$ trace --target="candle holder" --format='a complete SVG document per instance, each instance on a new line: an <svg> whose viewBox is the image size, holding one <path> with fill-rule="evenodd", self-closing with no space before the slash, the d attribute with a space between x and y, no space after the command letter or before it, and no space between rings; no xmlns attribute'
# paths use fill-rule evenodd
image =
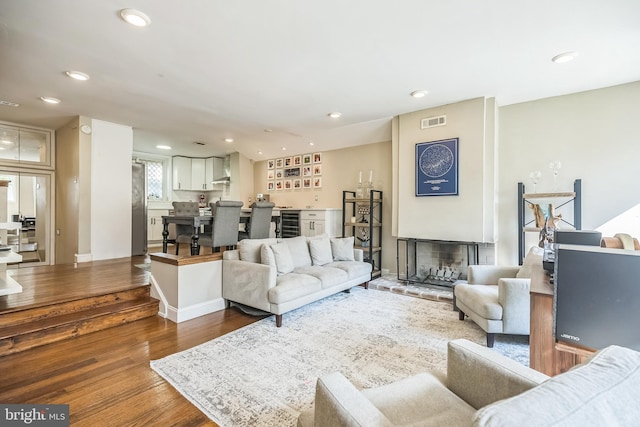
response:
<svg viewBox="0 0 640 427"><path fill-rule="evenodd" d="M370 197L371 192L373 189L373 184L370 180L367 184L366 189L366 197Z"/></svg>
<svg viewBox="0 0 640 427"><path fill-rule="evenodd" d="M355 196L358 200L359 199L364 197L364 189L362 185L362 183L359 183L356 189L356 193Z"/></svg>

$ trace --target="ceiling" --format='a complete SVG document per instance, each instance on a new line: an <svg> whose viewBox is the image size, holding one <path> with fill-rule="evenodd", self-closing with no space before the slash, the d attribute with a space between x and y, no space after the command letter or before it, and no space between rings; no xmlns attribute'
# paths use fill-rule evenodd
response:
<svg viewBox="0 0 640 427"><path fill-rule="evenodd" d="M134 127L134 150L157 153L156 144L172 145L170 153L197 156L220 155L235 151L256 160L391 140L390 119L396 115L483 96L495 97L500 106L640 80L640 0L540 0L532 3L509 0L351 0L242 0L230 1L208 0L1 0L0 5L0 100L18 103L20 107L0 106L0 120L55 129L79 115ZM151 25L143 29L125 23L118 13L125 8L135 8L150 16ZM555 65L550 58L564 51L580 52L573 62ZM78 70L91 76L83 83L65 76L66 70ZM42 95L59 98L62 103L52 106L39 100ZM428 90L427 97L411 98L410 91ZM333 110L343 113L337 120L327 116Z"/></svg>

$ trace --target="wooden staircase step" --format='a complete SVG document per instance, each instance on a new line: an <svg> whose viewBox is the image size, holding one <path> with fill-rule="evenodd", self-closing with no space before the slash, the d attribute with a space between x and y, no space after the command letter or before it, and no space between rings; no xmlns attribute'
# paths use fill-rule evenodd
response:
<svg viewBox="0 0 640 427"><path fill-rule="evenodd" d="M156 316L158 312L159 300L149 297L101 305L80 311L65 313L61 315L44 317L33 322L18 324L0 329L0 356L15 353L36 347L52 343L131 322L144 318Z"/></svg>
<svg viewBox="0 0 640 427"><path fill-rule="evenodd" d="M144 299L150 297L150 285L146 285L127 290L117 291L106 294L85 297L73 300L29 308L17 309L13 311L3 311L0 317L0 328L10 327L22 324L82 311L94 309L120 302Z"/></svg>

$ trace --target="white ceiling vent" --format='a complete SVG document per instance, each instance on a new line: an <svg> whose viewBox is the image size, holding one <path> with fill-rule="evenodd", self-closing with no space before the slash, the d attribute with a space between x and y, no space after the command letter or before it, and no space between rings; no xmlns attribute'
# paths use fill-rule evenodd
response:
<svg viewBox="0 0 640 427"><path fill-rule="evenodd" d="M440 115L442 116L437 116L426 118L421 120L421 129L425 129L438 126L442 126L446 125L446 115Z"/></svg>

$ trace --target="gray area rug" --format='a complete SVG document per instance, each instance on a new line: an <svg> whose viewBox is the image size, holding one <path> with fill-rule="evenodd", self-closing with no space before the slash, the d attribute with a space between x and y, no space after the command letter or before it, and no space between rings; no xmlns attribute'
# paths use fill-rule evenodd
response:
<svg viewBox="0 0 640 427"><path fill-rule="evenodd" d="M294 426L300 412L312 406L317 377L339 370L359 388L369 388L392 382L426 370L446 371L446 344L450 340L462 337L483 345L486 338L482 330L469 320L459 322L457 312L452 310L451 304L356 287L349 293L340 293L284 315L282 328L276 328L273 316L260 321L188 350L151 362L151 367L220 426ZM494 350L526 365L528 359L528 343L526 337L498 336Z"/></svg>

